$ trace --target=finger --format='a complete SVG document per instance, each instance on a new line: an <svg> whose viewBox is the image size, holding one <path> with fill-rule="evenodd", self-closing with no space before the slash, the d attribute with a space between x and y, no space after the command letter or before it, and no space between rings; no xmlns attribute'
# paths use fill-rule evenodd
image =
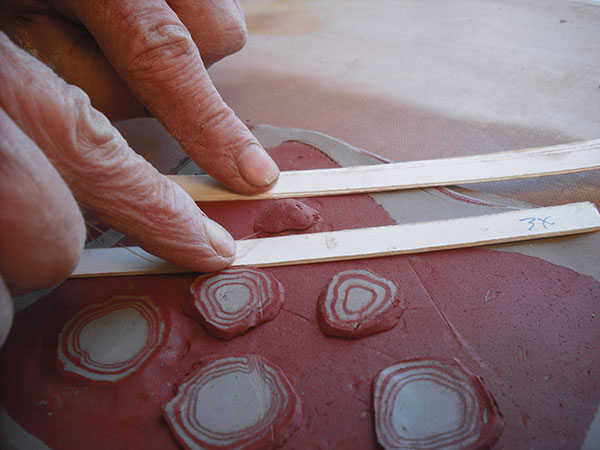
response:
<svg viewBox="0 0 600 450"><path fill-rule="evenodd" d="M226 267L232 262L235 251L234 241L224 229L206 217L187 194L177 185L161 175L141 157L132 151L117 131L102 114L92 108L85 93L78 88L67 84L42 64L10 43L0 32L0 55L4 63L0 66L0 81L5 87L0 93L0 103L14 120L44 151L73 192L78 202L92 211L106 223L133 237L145 249L174 263L202 271L212 271Z"/></svg>
<svg viewBox="0 0 600 450"><path fill-rule="evenodd" d="M71 193L57 172L34 142L23 133L0 107L0 271L11 293L16 295L54 285L68 277L77 262L85 240L85 227L77 205Z"/></svg>
<svg viewBox="0 0 600 450"><path fill-rule="evenodd" d="M10 330L12 323L14 311L13 301L3 280L0 274L0 348L4 343Z"/></svg>
<svg viewBox="0 0 600 450"><path fill-rule="evenodd" d="M247 31L244 16L241 8L237 1L231 0L208 0L200 1L178 0L167 0L169 5L177 15L189 31L200 52L204 65L208 67L221 59L238 51L245 45L247 38Z"/></svg>
<svg viewBox="0 0 600 450"><path fill-rule="evenodd" d="M11 9L5 6L0 12L0 26L11 38L15 42L52 68L55 72L69 83L77 85L87 93L93 106L102 112L112 121L145 116L147 112L98 47L95 40L74 16L70 16L67 10L62 11L66 16L59 15L53 8L41 6L31 9ZM206 65L208 66L243 47L247 35L242 11L237 3L230 0L213 2L194 2L176 0L173 4L174 9L191 31L194 40Z"/></svg>
<svg viewBox="0 0 600 450"><path fill-rule="evenodd" d="M268 189L278 176L278 168L244 125L225 104L212 84L204 67L198 50L185 26L181 23L174 11L162 0L150 0L143 2L122 2L117 0L100 2L76 2L72 0L64 0L69 2L73 10L94 36L105 54L136 95L180 143L184 149L203 169L234 190L246 193L255 193Z"/></svg>
<svg viewBox="0 0 600 450"><path fill-rule="evenodd" d="M54 70L60 76L68 82L77 85L89 95L92 105L101 111L113 121L134 117L144 117L146 113L142 105L100 50L93 38L84 27L58 15L52 10L43 11L3 13L0 17L0 23L2 27L12 39Z"/></svg>

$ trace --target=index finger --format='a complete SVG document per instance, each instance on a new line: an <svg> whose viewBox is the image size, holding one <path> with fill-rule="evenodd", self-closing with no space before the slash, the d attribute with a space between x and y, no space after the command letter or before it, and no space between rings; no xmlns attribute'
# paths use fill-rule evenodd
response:
<svg viewBox="0 0 600 450"><path fill-rule="evenodd" d="M186 193L129 148L125 140L103 115L92 107L86 94L80 89L66 83L36 59L13 44L4 34L0 32L0 100L0 106L19 130L36 144L69 187L79 204L90 210L105 223L130 236L148 251L182 266L201 271L220 270L230 265L235 255L235 243L227 231L205 216ZM47 177L42 181L47 191L44 196L23 188L20 197L36 204L28 218L30 223L37 218L43 229L49 221L36 214L36 208L49 206L50 216L58 224L54 227L67 232L66 241L75 239L66 219L64 210L47 203L61 193L57 184ZM34 184L29 178L37 178L22 169L20 178L0 179L12 186L11 179L19 182L16 186ZM8 145L14 144L15 153L25 159L26 140L13 138ZM39 169L40 161L29 157L23 165L26 169L33 164ZM17 216L9 231L17 229L22 218ZM27 202L20 201L12 210L18 213ZM48 239L54 241L56 233L49 233ZM6 127L0 135L10 137ZM35 227L29 227L34 234L40 234ZM37 245L32 251L40 251Z"/></svg>
<svg viewBox="0 0 600 450"><path fill-rule="evenodd" d="M140 2L124 2L117 0L98 2L79 2L75 0L65 0L67 4L93 35L105 54L136 95L177 140L194 161L210 174L230 188L243 193L254 193L266 190L275 182L279 173L278 168L247 128L223 101L210 80L197 48L189 32L166 2L162 0L151 0Z"/></svg>

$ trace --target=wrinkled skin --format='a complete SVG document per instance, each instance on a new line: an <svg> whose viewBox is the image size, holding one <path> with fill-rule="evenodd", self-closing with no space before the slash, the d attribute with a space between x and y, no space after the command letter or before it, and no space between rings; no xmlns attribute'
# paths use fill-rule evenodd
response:
<svg viewBox="0 0 600 450"><path fill-rule="evenodd" d="M8 332L12 315L12 296L54 285L69 275L77 263L85 238L85 226L78 206L85 207L104 222L133 237L145 249L172 262L201 271L214 271L230 265L235 255L235 242L222 227L207 218L182 189L159 173L141 157L134 153L109 121L145 115L147 111L154 115L203 169L235 191L251 194L266 190L277 180L278 169L248 130L223 102L205 71L207 66L240 49L246 41L246 28L239 4L233 0L104 0L99 2L71 0L6 0L0 7L0 93L0 344Z"/></svg>

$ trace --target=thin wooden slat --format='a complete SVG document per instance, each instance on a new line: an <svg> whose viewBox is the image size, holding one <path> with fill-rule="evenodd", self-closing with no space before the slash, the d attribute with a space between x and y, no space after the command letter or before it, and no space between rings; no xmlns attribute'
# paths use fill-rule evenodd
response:
<svg viewBox="0 0 600 450"><path fill-rule="evenodd" d="M476 246L582 233L600 230L600 214L590 201L559 206L519 210L490 215L408 224L256 239L237 241L237 256L233 266L247 266L260 267L311 263L433 251ZM173 273L188 271L153 256L138 248L86 249L72 277Z"/></svg>
<svg viewBox="0 0 600 450"><path fill-rule="evenodd" d="M242 195L229 190L213 179L205 175L173 175L169 177L176 182L197 201L218 201L287 198L332 195L366 192L378 192L436 186L443 186L544 176L588 170L600 169L600 140L538 148L471 156L387 164L327 169L282 172L278 181L268 192L251 196Z"/></svg>

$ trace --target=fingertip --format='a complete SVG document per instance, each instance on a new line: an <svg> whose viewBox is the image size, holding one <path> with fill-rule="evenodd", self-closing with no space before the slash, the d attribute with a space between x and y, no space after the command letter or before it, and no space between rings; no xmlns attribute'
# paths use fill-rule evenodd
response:
<svg viewBox="0 0 600 450"><path fill-rule="evenodd" d="M52 286L68 277L78 262L84 244L86 230L78 205L69 189L56 169L38 146L12 119L4 110L0 107L0 210L0 267L6 287L13 296Z"/></svg>
<svg viewBox="0 0 600 450"><path fill-rule="evenodd" d="M235 256L236 250L236 245L234 240L228 232L220 225L210 219L206 218L204 226L207 237L214 251L225 260L224 264L230 265Z"/></svg>
<svg viewBox="0 0 600 450"><path fill-rule="evenodd" d="M0 348L3 345L9 333L12 323L13 319L14 309L13 301L7 288L1 275L0 278Z"/></svg>
<svg viewBox="0 0 600 450"><path fill-rule="evenodd" d="M256 143L252 143L243 149L239 154L236 161L239 172L245 180L247 182L254 187L261 188L270 186L278 179L279 173L279 169L276 164L263 148Z"/></svg>

